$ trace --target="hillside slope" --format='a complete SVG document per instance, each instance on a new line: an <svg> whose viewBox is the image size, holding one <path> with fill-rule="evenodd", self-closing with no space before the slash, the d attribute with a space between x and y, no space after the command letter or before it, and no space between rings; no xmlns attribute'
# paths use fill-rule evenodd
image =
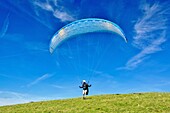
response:
<svg viewBox="0 0 170 113"><path fill-rule="evenodd" d="M79 112L84 113L115 113L119 112L121 113L126 112L130 112L141 113L139 112L145 113L149 113L153 112L153 113L157 112L162 113L162 112L166 113L170 113L170 93L138 93L134 94L117 94L105 95L91 96L84 100L81 98L77 98L61 100L56 100L40 102L34 102L25 104L21 104L8 106L4 106L0 107L0 112L3 113L15 113L13 112L20 113L32 113L30 112L38 113L36 112L55 113L61 112L68 113L75 113Z"/></svg>

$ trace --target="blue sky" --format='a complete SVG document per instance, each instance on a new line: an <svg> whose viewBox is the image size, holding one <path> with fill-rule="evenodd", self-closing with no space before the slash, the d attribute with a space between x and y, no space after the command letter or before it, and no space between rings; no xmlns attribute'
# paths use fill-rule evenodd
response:
<svg viewBox="0 0 170 113"><path fill-rule="evenodd" d="M169 41L170 21L170 4L168 0L154 0L150 1L144 0L139 1L129 0L98 0L94 1L88 0L31 0L27 1L13 0L5 0L0 2L0 77L0 105L4 105L44 100L80 97L82 91L78 87L83 79L89 80L92 85L90 89L90 95L105 94L127 93L140 92L169 92L170 82L170 59ZM109 20L119 25L123 30L129 43L126 43L117 35L105 33L91 33L78 36L66 41L58 48L54 54L50 54L49 49L49 44L51 39L55 32L65 25L73 21L86 18L100 18Z"/></svg>

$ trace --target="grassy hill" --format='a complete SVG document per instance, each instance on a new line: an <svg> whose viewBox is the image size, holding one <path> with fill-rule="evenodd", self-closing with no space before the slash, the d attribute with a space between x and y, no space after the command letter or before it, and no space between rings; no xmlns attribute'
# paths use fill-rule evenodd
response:
<svg viewBox="0 0 170 113"><path fill-rule="evenodd" d="M107 95L89 96L85 101L81 98L77 98L61 100L56 100L40 102L34 102L25 104L21 104L8 106L4 106L0 107L0 113L43 113L75 113L79 112L84 113L124 113L122 112L129 113L157 113L155 112L164 113L170 113L170 93L137 93L135 94L113 94Z"/></svg>

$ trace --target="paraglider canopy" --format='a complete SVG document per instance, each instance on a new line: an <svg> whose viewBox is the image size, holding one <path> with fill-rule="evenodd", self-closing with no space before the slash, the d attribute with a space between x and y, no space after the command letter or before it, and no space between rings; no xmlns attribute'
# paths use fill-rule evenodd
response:
<svg viewBox="0 0 170 113"><path fill-rule="evenodd" d="M123 38L126 43L127 41L127 39L126 39L122 29L116 24L110 21L104 19L94 18L86 18L88 19L83 19L75 21L63 27L55 33L51 40L50 45L50 53L53 53L56 47L57 47L63 42L71 37L76 36L74 35L79 35L87 33L96 32L108 32L115 33L119 35Z"/></svg>

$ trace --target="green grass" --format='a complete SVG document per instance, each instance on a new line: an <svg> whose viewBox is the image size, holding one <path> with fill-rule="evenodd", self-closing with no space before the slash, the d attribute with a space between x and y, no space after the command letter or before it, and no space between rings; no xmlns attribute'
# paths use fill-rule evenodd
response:
<svg viewBox="0 0 170 113"><path fill-rule="evenodd" d="M107 95L89 96L85 101L81 98L77 98L61 100L56 100L40 102L34 102L25 104L21 104L8 106L4 106L0 107L0 113L79 113L77 112L84 113L170 113L170 93L138 93L134 94L113 94Z"/></svg>

